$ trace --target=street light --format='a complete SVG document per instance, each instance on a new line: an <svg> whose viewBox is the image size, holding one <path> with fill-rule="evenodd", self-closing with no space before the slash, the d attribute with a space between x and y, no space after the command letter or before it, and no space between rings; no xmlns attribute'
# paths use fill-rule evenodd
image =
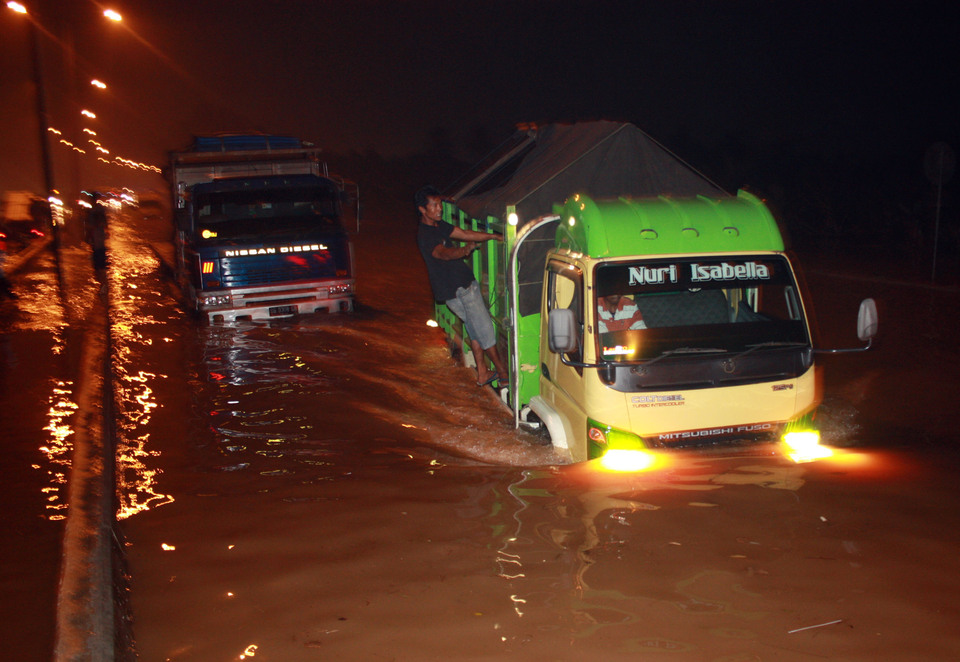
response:
<svg viewBox="0 0 960 662"><path fill-rule="evenodd" d="M52 39L57 39L45 30L35 18L35 14L24 4L15 0L10 0L5 3L10 10L26 16L29 23L31 43L33 54L34 81L37 94L37 111L40 129L41 155L46 188L49 196L55 191L54 182L54 170L47 140L47 129L50 125L46 104L46 95L43 78L41 74L40 51L38 31L41 31ZM160 168L115 156L112 164L159 173ZM103 9L102 16L115 23L125 22L120 13L112 9ZM62 46L70 59L68 63L70 74L69 78L74 78L72 40ZM98 79L92 79L90 85L106 91L107 85ZM79 153L87 153L65 139L60 142ZM90 120L96 120L96 115L89 110L81 109L81 114ZM79 180L79 163L74 159L74 176ZM97 151L102 155L110 152L97 143ZM157 51L140 37L131 31L134 36L155 52ZM81 130L93 136L97 133L87 128ZM79 182L75 182L75 186L79 189ZM51 128L50 132L60 133Z"/></svg>
<svg viewBox="0 0 960 662"><path fill-rule="evenodd" d="M54 180L54 171L47 136L47 129L50 125L46 103L46 92L42 72L40 46L38 35L38 31L43 29L23 3L10 0L6 4L7 8L14 12L28 17L28 26L32 57L33 80L36 93L36 110L38 118L39 139L44 182L46 196L52 204L63 204L58 200ZM108 9L103 12L105 17L116 22L122 21L121 15L114 10ZM57 230L58 223L54 222L54 241L59 241Z"/></svg>
<svg viewBox="0 0 960 662"><path fill-rule="evenodd" d="M29 16L28 21L32 58L33 80L36 92L36 107L38 122L38 130L41 154L41 163L43 171L45 190L45 197L52 199L55 192L54 178L46 129L49 125L46 103L46 96L43 81L39 40L37 34L38 26L33 18ZM11 0L6 3L8 8L19 14L28 15L26 7L20 3ZM57 238L56 231L56 225L54 225L54 237Z"/></svg>

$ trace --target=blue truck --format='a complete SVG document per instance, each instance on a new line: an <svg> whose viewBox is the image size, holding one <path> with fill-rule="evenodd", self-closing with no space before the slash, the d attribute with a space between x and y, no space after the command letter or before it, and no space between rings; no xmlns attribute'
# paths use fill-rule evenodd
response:
<svg viewBox="0 0 960 662"><path fill-rule="evenodd" d="M169 174L173 194L177 278L189 307L211 323L277 319L318 312L351 312L354 307L354 258L351 238L344 224L344 211L357 208L358 190L356 184L330 173L318 149L287 135L231 135L197 136L189 150L172 153Z"/></svg>

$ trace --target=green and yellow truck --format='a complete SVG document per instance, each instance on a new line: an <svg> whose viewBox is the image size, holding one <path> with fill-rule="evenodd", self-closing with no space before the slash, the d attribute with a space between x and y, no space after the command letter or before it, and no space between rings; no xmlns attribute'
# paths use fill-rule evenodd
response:
<svg viewBox="0 0 960 662"><path fill-rule="evenodd" d="M555 449L574 462L705 443L785 440L815 445L819 440L815 416L821 398L814 362L817 351L857 351L868 348L877 328L876 306L870 298L861 303L857 335L867 346L853 350L815 350L806 305L777 224L764 202L744 190L736 194L670 195L603 198L574 193L548 213L521 223L515 207L509 205L502 216L473 217L454 203L444 203L444 220L469 229L503 232L503 244L491 242L471 256L475 276L486 294L511 374L500 396L513 412L515 425L545 428ZM453 343L465 342L460 321L441 304L435 308L438 322Z"/></svg>

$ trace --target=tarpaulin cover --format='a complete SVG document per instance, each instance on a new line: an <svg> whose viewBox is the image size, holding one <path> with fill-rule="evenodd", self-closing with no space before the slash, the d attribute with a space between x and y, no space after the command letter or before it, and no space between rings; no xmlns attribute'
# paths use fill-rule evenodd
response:
<svg viewBox="0 0 960 662"><path fill-rule="evenodd" d="M624 196L630 197L707 195L712 197L727 196L725 192L634 125L609 121L597 121L571 124L555 124L519 131L494 153L460 179L461 185L450 192L450 197L465 211L475 218L494 216L504 220L507 205L515 205L521 225L534 218L551 213L553 204L562 203L573 194L584 193L596 199Z"/></svg>
<svg viewBox="0 0 960 662"><path fill-rule="evenodd" d="M580 192L597 199L616 197L695 196L724 197L728 194L634 125L610 120L569 124L551 124L536 128L519 130L491 154L463 176L448 193L457 205L474 218L496 217L505 222L508 205L516 205L520 226L537 217L551 214L553 206ZM555 223L537 230L519 249L519 313L522 317L539 311L545 255L554 247Z"/></svg>
<svg viewBox="0 0 960 662"><path fill-rule="evenodd" d="M203 152L247 151L285 149L297 149L302 147L301 141L295 137L260 134L225 134L212 136L195 136L194 141L194 151Z"/></svg>

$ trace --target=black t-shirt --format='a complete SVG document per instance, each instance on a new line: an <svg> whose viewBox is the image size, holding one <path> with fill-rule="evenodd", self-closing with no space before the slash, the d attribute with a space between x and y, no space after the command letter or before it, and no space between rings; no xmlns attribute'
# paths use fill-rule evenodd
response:
<svg viewBox="0 0 960 662"><path fill-rule="evenodd" d="M433 226L420 222L418 232L418 244L427 268L430 283L435 299L442 302L455 298L457 289L469 286L475 278L470 268L463 260L441 260L433 257L432 253L436 245L453 246L454 242L450 240L450 235L455 227L451 224L442 221Z"/></svg>

